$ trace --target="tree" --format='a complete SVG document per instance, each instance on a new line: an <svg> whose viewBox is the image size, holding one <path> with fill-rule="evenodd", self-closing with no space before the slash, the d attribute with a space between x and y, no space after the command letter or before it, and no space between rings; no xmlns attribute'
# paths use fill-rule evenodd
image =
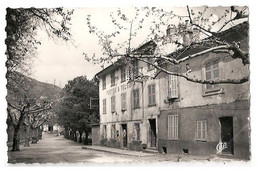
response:
<svg viewBox="0 0 260 171"><path fill-rule="evenodd" d="M60 105L60 110L58 114L59 121L61 125L65 127L66 131L71 130L71 139L77 141L76 132L80 133L79 134L79 142L82 143L82 136L84 131L88 135L91 129L91 125L99 122L99 115L98 110L99 112L98 106L91 106L91 99L98 97L98 86L94 80L88 80L86 76L81 76L75 78L67 83L63 91L62 99Z"/></svg>
<svg viewBox="0 0 260 171"><path fill-rule="evenodd" d="M249 75L242 78L236 79L231 78L223 80L204 80L199 78L189 77L189 73L182 73L170 70L160 65L163 63L167 63L178 68L183 63L190 59L195 58L207 53L223 53L227 54L232 58L239 58L244 66L249 64L248 41L247 42L247 48L241 48L239 41L227 41L221 34L224 30L228 28L232 25L237 25L238 23L245 22L247 26L242 28L244 32L248 32L248 7L238 7L232 6L228 8L223 8L220 15L216 8L205 7L190 9L188 5L187 7L182 9L182 14L177 14L172 10L168 11L154 7L135 8L132 19L129 17L119 9L115 12L111 12L110 16L112 22L115 26L115 30L111 33L108 34L93 25L90 14L87 18L87 25L90 33L94 34L99 38L99 43L102 47L103 53L103 57L96 57L94 54L91 58L88 54L82 53L88 61L100 64L103 66L105 63L122 65L137 60L142 61L158 69L157 73L162 72L184 78L188 81L203 84L241 84L247 82L249 79ZM138 33L143 28L150 23L152 23L149 29L150 33L145 40L146 45L150 42L155 42L157 47L156 52L153 48L149 47L144 50L135 49L131 47L134 38L137 38ZM121 43L116 42L116 38L120 36L125 31L130 31L128 39ZM169 39L162 31L162 29L166 30L166 27L170 28L174 30L174 39ZM191 49L201 48L205 49L193 54L180 57ZM164 48L164 44L172 44L170 51L166 52ZM180 36L188 36L189 40L179 39ZM192 71L192 67L186 70L188 71ZM147 59L152 58L152 62ZM157 75L155 73L154 79Z"/></svg>
<svg viewBox="0 0 260 171"><path fill-rule="evenodd" d="M20 72L29 75L30 73L30 68L34 57L36 57L37 50L37 46L41 44L39 40L37 40L37 31L44 30L49 37L53 38L53 40L60 39L68 42L71 38L69 25L73 11L64 10L63 8L48 9L44 8L39 9L35 8L19 8L15 9L7 8L6 18L7 24L6 29L7 36L5 40L7 60L6 63L7 71L6 75L7 81L7 96L8 110L7 108L8 118L14 126L14 134L12 151L19 151L19 131L26 117L32 114L39 113L50 109L52 102L42 100L39 95L37 96L30 91L34 85L27 81L27 77L19 73Z"/></svg>
<svg viewBox="0 0 260 171"><path fill-rule="evenodd" d="M8 115L8 119L10 119L12 126L13 124L14 129L13 144L12 151L18 151L20 150L19 145L20 136L19 135L19 131L26 118L32 115L40 113L46 111L50 109L52 104L48 99L39 98L37 93L36 95L32 90L34 86L34 84L30 81L25 79L26 77L21 74L18 73L12 74L12 78L17 76L17 78L10 79L7 85L9 87L8 90L7 97L6 97L8 105L7 111ZM15 80L17 82L15 82L11 80Z"/></svg>
<svg viewBox="0 0 260 171"><path fill-rule="evenodd" d="M25 120L24 118L24 123L26 126L26 131L25 144L24 146L28 147L29 145L30 137L32 136L33 140L32 143L37 143L37 142L40 138L40 134L42 130L40 130L40 128L44 123L49 121L50 118L54 116L54 115L50 110L54 109L52 107L52 109L39 112L35 113L29 113L27 114ZM41 99L45 99L46 102L48 99L47 97L43 97L43 96L39 98Z"/></svg>

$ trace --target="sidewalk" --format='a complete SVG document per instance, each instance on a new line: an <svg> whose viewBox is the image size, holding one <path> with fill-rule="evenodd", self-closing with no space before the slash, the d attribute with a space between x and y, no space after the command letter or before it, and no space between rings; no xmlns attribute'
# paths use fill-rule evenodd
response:
<svg viewBox="0 0 260 171"><path fill-rule="evenodd" d="M244 161L242 160L236 159L232 159L219 157L215 155L205 156L182 155L180 154L168 154L152 153L148 153L140 151L133 151L120 149L108 147L100 146L82 146L82 149L85 149L99 151L117 154L124 155L139 157L144 157L152 162L157 162L161 161L170 162L210 162L210 161L218 163L235 162Z"/></svg>
<svg viewBox="0 0 260 171"><path fill-rule="evenodd" d="M141 151L133 151L120 149L108 147L98 146L82 146L82 149L94 150L99 151L107 152L111 153L124 155L135 156L139 157L150 156L154 156L157 154L149 153L145 153Z"/></svg>

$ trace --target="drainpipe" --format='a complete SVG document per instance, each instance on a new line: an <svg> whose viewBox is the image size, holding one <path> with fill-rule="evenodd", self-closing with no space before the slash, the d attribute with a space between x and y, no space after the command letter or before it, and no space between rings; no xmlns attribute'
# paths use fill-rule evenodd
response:
<svg viewBox="0 0 260 171"><path fill-rule="evenodd" d="M144 121L144 82L141 82L142 86L142 118Z"/></svg>

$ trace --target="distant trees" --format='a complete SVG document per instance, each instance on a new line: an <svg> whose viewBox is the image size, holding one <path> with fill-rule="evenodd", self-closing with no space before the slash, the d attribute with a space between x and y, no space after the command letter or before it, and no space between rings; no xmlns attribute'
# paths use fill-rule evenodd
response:
<svg viewBox="0 0 260 171"><path fill-rule="evenodd" d="M13 145L12 151L19 151L19 131L26 118L30 115L43 112L51 108L52 101L48 100L43 100L39 94L35 94L31 92L34 84L31 84L23 74L29 75L33 60L36 56L37 48L41 43L37 38L37 31L41 29L45 31L49 37L56 39L60 39L68 42L71 38L70 29L70 22L73 11L64 10L63 8L57 8L49 9L43 8L39 9L35 8L18 8L16 9L6 8L6 22L7 24L5 30L7 36L5 40L7 61L6 62L7 71L6 75L7 81L7 98L8 107L7 111L8 115L8 119L14 128Z"/></svg>
<svg viewBox="0 0 260 171"><path fill-rule="evenodd" d="M81 144L82 138L84 132L87 138L91 130L91 125L99 122L99 117L98 98L97 100L98 94L98 87L96 82L92 80L88 80L86 76L81 76L73 79L66 84L62 94L60 105L60 109L58 113L58 119L59 123L65 127L65 137L73 140L77 142L77 132L79 135L79 141ZM92 101L93 98L96 98L96 101Z"/></svg>

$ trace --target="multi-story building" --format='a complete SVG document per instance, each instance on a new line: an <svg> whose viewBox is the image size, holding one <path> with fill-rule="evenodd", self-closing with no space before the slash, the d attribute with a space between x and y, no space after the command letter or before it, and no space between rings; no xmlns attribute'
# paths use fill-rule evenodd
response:
<svg viewBox="0 0 260 171"><path fill-rule="evenodd" d="M158 123L158 149L160 152L175 153L187 153L193 155L209 155L214 154L230 156L237 158L241 158L248 159L250 155L249 144L250 140L249 113L249 81L237 84L203 84L189 81L181 77L177 77L177 95L173 98L165 93L168 84L160 84L160 91L161 101L167 102L167 105L161 105ZM221 51L217 53L210 52L204 53L207 49L203 47L196 47L185 52L181 55L179 55L179 59L199 53L204 54L195 58L191 58L177 67L179 73L186 74L190 78L201 80L223 80L242 79L249 76L249 66L243 64L241 58L234 58L228 53ZM220 33L218 37L229 42L239 42L241 50L248 52L248 23L245 22ZM167 74L160 74L162 83L168 80L163 81L163 77L167 78ZM191 70L187 72L187 67ZM176 52L171 55L175 56Z"/></svg>
<svg viewBox="0 0 260 171"><path fill-rule="evenodd" d="M100 91L100 126L101 144L112 147L123 148L127 148L131 150L141 150L145 148L153 148L165 153L187 153L193 155L210 155L214 154L231 156L248 159L250 155L249 150L249 82L238 84L206 84L190 81L182 77L167 74L164 72L160 72L151 65L139 60L134 60L126 65L119 60L114 64L109 66L97 74L100 81L99 87ZM185 43L189 43L189 37L195 36L186 34L176 37L172 36L177 28L170 26L167 31L168 37L164 43L160 45L157 40L151 40L138 48L132 53L139 54L154 55L161 52L159 48L164 48L163 52L166 52L171 57L180 59L192 55L200 53L198 57L189 59L177 66L165 63L160 65L167 70L185 74L190 78L201 80L239 79L249 75L249 66L243 64L240 58L234 58L226 52L220 51L218 53L206 52L207 47L197 46L194 48L190 48L181 54L178 54L179 51L178 46L166 43L177 40ZM235 26L218 34L218 37L228 42L240 42L240 48L248 52L248 23L246 22ZM148 58L149 62L154 58Z"/></svg>
<svg viewBox="0 0 260 171"><path fill-rule="evenodd" d="M132 150L141 150L147 147L157 147L157 137L158 129L156 120L158 115L160 114L159 107L159 80L147 78L145 81L136 79L132 82L132 78L136 78L140 76L140 74L147 75L154 75L155 69L151 66L139 61L134 61L126 65L121 65L119 60L119 62L106 68L97 74L100 79L99 89L100 95L100 126L101 144L108 146L122 148L128 148Z"/></svg>

